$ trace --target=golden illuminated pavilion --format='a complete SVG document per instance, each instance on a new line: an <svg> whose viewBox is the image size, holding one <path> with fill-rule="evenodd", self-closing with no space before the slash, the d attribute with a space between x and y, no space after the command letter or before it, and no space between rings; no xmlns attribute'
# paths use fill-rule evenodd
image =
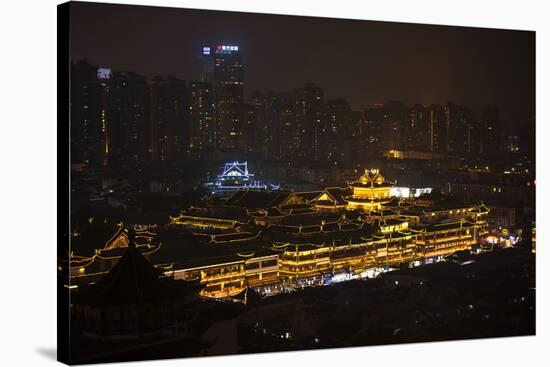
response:
<svg viewBox="0 0 550 367"><path fill-rule="evenodd" d="M346 198L348 205L348 209L358 209L368 211L376 211L380 210L383 204L388 203L391 199L390 189L393 187L394 183L385 180L385 178L380 174L378 169L365 169L364 174L356 181L349 183L353 190L353 195Z"/></svg>

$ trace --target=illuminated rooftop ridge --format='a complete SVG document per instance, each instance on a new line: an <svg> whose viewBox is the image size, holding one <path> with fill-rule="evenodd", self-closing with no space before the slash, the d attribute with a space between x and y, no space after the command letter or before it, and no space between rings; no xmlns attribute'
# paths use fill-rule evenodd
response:
<svg viewBox="0 0 550 367"><path fill-rule="evenodd" d="M246 160L245 162L241 162L235 161L236 162L231 162L225 163L225 166L223 172L219 177L251 177L255 175L250 173L249 173Z"/></svg>
<svg viewBox="0 0 550 367"><path fill-rule="evenodd" d="M393 183L386 180L380 173L379 169L375 168L365 169L364 174L360 176L358 180L350 183L351 186L374 187L382 187L393 186Z"/></svg>

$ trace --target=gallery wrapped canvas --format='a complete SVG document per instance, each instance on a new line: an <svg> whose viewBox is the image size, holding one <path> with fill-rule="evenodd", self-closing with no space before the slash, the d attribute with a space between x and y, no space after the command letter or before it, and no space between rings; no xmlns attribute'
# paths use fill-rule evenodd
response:
<svg viewBox="0 0 550 367"><path fill-rule="evenodd" d="M535 32L523 31L110 4L71 2L58 6L58 306L58 359L66 364L76 364L285 351L528 335L535 335L535 70Z"/></svg>

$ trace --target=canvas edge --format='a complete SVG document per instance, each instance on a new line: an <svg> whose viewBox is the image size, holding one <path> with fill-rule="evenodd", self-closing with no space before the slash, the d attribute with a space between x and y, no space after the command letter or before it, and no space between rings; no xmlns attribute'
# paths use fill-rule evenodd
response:
<svg viewBox="0 0 550 367"><path fill-rule="evenodd" d="M69 239L70 223L70 126L70 106L70 1L57 5L57 217L57 251L58 259L70 249ZM57 361L67 364L71 364L70 323L69 294L68 289L64 287L62 276L56 269L57 275Z"/></svg>

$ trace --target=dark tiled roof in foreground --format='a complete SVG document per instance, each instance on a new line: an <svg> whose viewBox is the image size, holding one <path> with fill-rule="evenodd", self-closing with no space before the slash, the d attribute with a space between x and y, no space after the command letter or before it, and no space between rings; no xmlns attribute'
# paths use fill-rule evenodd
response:
<svg viewBox="0 0 550 367"><path fill-rule="evenodd" d="M197 243L193 238L185 237L180 238L174 238L164 241L162 251L158 251L151 256L151 262L158 264L174 263L174 269L183 269L227 263L245 260L247 258L238 254L247 254L254 253L254 256L266 256L274 253L270 249L271 242L260 238L254 240L235 243Z"/></svg>
<svg viewBox="0 0 550 367"><path fill-rule="evenodd" d="M345 200L346 197L351 195L352 193L352 189L348 187L344 188L334 187L330 187L326 189L326 191L331 197L335 199L336 206L337 205L345 205L347 204L347 200Z"/></svg>
<svg viewBox="0 0 550 367"><path fill-rule="evenodd" d="M322 192L323 191L310 191L306 192L297 192L294 194L303 199L307 202L309 202L314 199L318 197Z"/></svg>
<svg viewBox="0 0 550 367"><path fill-rule="evenodd" d="M438 231L455 229L460 228L473 227L474 225L475 224L468 221L462 221L464 222L455 221L457 222L442 223L429 225L425 227L427 232L431 232Z"/></svg>
<svg viewBox="0 0 550 367"><path fill-rule="evenodd" d="M266 191L244 190L240 190L226 201L225 205L245 208L250 209L256 209L274 207L282 204L292 193L283 191Z"/></svg>
<svg viewBox="0 0 550 367"><path fill-rule="evenodd" d="M80 303L98 307L107 306L113 306L132 305L144 303L157 303L173 299L178 296L180 290L171 287L167 285L159 279L159 271L138 252L135 247L130 246L114 268L83 294Z"/></svg>

